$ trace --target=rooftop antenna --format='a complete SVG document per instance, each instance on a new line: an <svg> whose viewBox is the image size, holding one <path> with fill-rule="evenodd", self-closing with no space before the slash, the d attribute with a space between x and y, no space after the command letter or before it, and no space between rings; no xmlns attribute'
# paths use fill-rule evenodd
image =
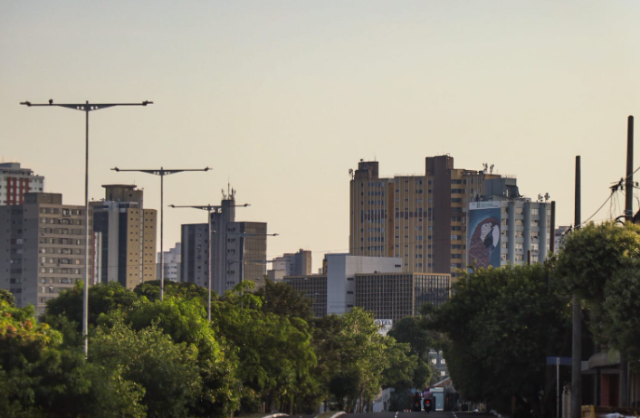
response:
<svg viewBox="0 0 640 418"><path fill-rule="evenodd" d="M490 168L490 172L492 175L494 168L494 164L491 164Z"/></svg>

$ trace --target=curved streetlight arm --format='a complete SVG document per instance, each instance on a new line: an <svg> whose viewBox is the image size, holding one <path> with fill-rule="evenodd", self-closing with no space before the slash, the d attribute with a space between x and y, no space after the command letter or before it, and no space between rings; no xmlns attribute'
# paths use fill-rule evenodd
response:
<svg viewBox="0 0 640 418"><path fill-rule="evenodd" d="M50 99L48 103L40 103L36 104L28 101L20 102L21 105L25 105L29 107L60 107L87 112L97 110L118 106L146 106L154 102L146 100L140 103L89 103L87 100L86 103L64 103L58 104L53 102L53 99Z"/></svg>
<svg viewBox="0 0 640 418"><path fill-rule="evenodd" d="M222 209L222 206L206 205L174 205L172 204L168 206L174 208L191 208L205 210L213 212L217 211ZM247 207L251 205L249 204L244 204L240 205L230 205L230 207Z"/></svg>
<svg viewBox="0 0 640 418"><path fill-rule="evenodd" d="M110 170L118 172L139 172L163 176L182 172L193 171L203 171L205 172L211 170L208 166L203 169L165 169L161 167L160 169L122 169L115 167Z"/></svg>
<svg viewBox="0 0 640 418"><path fill-rule="evenodd" d="M160 300L164 301L164 259L163 236L163 222L164 218L163 214L164 204L164 191L163 193L164 185L164 176L187 171L209 171L210 167L206 167L203 169L164 169L164 167L160 167L159 169L122 169L115 167L111 170L118 172L139 172L156 175L160 176L160 219L161 217L160 226L160 262L161 266L160 268L161 272L160 279Z"/></svg>

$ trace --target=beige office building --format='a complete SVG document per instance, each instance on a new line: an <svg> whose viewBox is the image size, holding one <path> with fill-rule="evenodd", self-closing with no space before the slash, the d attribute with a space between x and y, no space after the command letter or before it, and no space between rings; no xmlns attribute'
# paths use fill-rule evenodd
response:
<svg viewBox="0 0 640 418"><path fill-rule="evenodd" d="M466 266L468 232L466 226L468 204L482 194L485 180L500 177L487 168L481 171L454 168L454 158L447 155L426 158L425 175L398 176L383 178L379 177L379 163L360 161L350 181L350 254L377 257L402 257L402 272L410 272L450 274L454 279L457 275L456 270Z"/></svg>
<svg viewBox="0 0 640 418"><path fill-rule="evenodd" d="M56 297L62 291L73 287L76 281L84 280L85 257L84 252L85 227L84 222L85 206L62 205L62 195L53 193L25 193L23 204L7 206L0 209L0 226L3 230L3 236L0 240L0 288L11 290L19 307L24 307L30 304L35 306L38 314L44 313L46 301ZM90 242L90 252L94 248ZM95 258L90 253L90 261Z"/></svg>
<svg viewBox="0 0 640 418"><path fill-rule="evenodd" d="M131 290L143 282L156 280L156 265L155 261L157 228L157 210L143 208L143 190L137 189L135 185L104 185L106 198L100 202L91 203L95 218L93 224L95 231L101 233L101 264L99 271L100 276L99 281L103 283L117 281Z"/></svg>

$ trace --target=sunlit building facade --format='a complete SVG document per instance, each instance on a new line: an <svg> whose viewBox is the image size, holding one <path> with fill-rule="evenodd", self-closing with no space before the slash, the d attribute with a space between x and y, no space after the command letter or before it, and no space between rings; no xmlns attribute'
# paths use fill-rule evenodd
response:
<svg viewBox="0 0 640 418"><path fill-rule="evenodd" d="M14 296L19 307L24 307L30 304L35 306L38 314L44 313L47 301L56 297L64 290L72 288L76 282L84 279L85 263L85 206L63 205L61 194L51 193L26 193L21 205L9 205L0 209L0 228L6 231L0 241L0 288L9 290ZM89 252L93 249L90 241ZM93 258L89 256L90 263ZM92 232L89 227L90 237Z"/></svg>
<svg viewBox="0 0 640 418"><path fill-rule="evenodd" d="M450 274L454 278L458 275L457 270L466 267L468 231L466 225L468 204L483 193L485 179L500 178L490 167L480 171L454 168L454 158L447 155L426 158L425 175L379 177L379 163L375 161L360 161L350 181L350 223L349 254L374 257L401 257L403 272L435 273Z"/></svg>

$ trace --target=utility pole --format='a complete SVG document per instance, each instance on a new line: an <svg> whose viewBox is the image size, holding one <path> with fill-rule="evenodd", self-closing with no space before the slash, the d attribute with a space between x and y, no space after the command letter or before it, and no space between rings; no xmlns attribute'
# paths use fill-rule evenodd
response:
<svg viewBox="0 0 640 418"><path fill-rule="evenodd" d="M118 172L139 172L156 175L160 176L160 215L161 213L160 229L160 300L163 301L164 295L164 255L163 240L164 218L163 214L164 188L164 176L187 171L201 171L206 172L210 170L208 166L203 169L165 169L161 167L158 169L121 169L116 167L111 170Z"/></svg>
<svg viewBox="0 0 640 418"><path fill-rule="evenodd" d="M146 100L140 103L90 103L87 101L84 103L55 103L51 98L47 104L35 104L27 101L19 103L30 107L58 107L85 112L85 191L84 232L84 278L83 301L83 314L82 335L84 339L84 348L85 358L88 358L88 309L89 287L89 214L90 210L89 203L89 112L113 107L126 106L146 106L154 103Z"/></svg>
<svg viewBox="0 0 640 418"><path fill-rule="evenodd" d="M633 216L633 192L634 188L633 175L633 150L634 146L633 129L634 120L633 116L628 116L627 144L627 165L625 187L625 222L632 222ZM628 367L628 354L626 350L620 350L619 378L619 405L622 407L629 407L629 390Z"/></svg>
<svg viewBox="0 0 640 418"><path fill-rule="evenodd" d="M582 388L581 382L582 334L581 323L582 319L580 301L578 295L574 293L573 298L572 331L572 379L571 402L571 418L581 418ZM575 169L575 204L574 229L579 229L581 221L581 179L580 156L576 156Z"/></svg>

